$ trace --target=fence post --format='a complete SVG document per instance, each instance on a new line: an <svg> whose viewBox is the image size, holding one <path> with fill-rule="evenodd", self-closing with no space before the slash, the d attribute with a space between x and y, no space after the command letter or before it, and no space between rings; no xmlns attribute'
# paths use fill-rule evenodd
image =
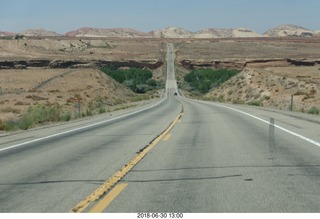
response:
<svg viewBox="0 0 320 219"><path fill-rule="evenodd" d="M290 107L290 111L293 111L293 96L295 95L291 95L291 100Z"/></svg>

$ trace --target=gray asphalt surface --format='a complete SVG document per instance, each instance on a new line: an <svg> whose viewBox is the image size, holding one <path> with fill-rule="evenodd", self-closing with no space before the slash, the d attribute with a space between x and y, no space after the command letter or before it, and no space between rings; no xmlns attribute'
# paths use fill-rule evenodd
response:
<svg viewBox="0 0 320 219"><path fill-rule="evenodd" d="M141 108L115 113L111 116L107 114L86 120L0 137L0 212L68 212L80 201L84 199L122 167L164 130L183 109L183 116L170 132L170 136L160 141L120 182L128 184L103 212L283 212L320 212L320 123L303 120L292 116L255 107L221 104L190 100L177 95L173 61L174 57L173 46L169 43L167 57L168 67L167 94L156 106L148 105L143 112L133 113ZM270 118L274 119L276 126L269 125Z"/></svg>
<svg viewBox="0 0 320 219"><path fill-rule="evenodd" d="M167 99L158 106L133 116L83 130L73 132L34 143L27 144L16 148L10 149L0 152L0 212L68 212L77 203L95 190L101 184L134 157L137 152L144 147L162 131L166 128L181 110L180 103L171 99ZM10 143L2 143L1 146L10 145ZM26 140L30 141L34 138L31 136ZM59 127L65 132L63 125ZM20 137L18 135L8 137ZM47 134L51 130L46 130Z"/></svg>
<svg viewBox="0 0 320 219"><path fill-rule="evenodd" d="M110 212L249 212L319 212L320 194L320 148L303 140L275 128L273 142L274 148L270 147L269 125L243 114L214 105L183 100L185 112L181 120L170 133L171 137L166 141L159 143L121 182L129 184L105 211ZM304 133L310 132L310 137L315 137L320 141L319 130L319 125L290 118L291 124L299 124L300 129L294 125L291 129L297 129ZM264 117L268 117L266 112L256 109L248 108L250 112L258 116L263 113ZM279 119L285 119L284 115L279 115ZM317 132L317 137L311 134ZM279 122L275 117L275 123Z"/></svg>

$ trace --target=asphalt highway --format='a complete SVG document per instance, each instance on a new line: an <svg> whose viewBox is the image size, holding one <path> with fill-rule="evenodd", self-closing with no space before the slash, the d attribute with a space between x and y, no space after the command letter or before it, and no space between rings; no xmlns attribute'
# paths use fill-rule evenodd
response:
<svg viewBox="0 0 320 219"><path fill-rule="evenodd" d="M184 114L181 119L168 134L169 138L164 139L139 163L119 182L128 185L106 209L105 212L203 212L209 213L219 212L319 212L320 194L320 150L319 146L306 141L267 123L242 113L244 112L268 122L270 118L274 118L275 124L298 133L303 133L310 139L320 140L319 129L319 124L312 123L252 108L236 107L240 112L214 104L187 100L182 100L184 108ZM221 105L229 108L235 106Z"/></svg>
<svg viewBox="0 0 320 219"><path fill-rule="evenodd" d="M278 112L261 108L191 100L183 97L178 92L174 74L174 49L172 44L168 44L167 55L167 64L168 72L165 95L160 99L142 107L122 111L112 114L105 114L94 118L7 135L0 137L0 212L133 212L204 212L208 213L225 212L320 212L320 124L315 120L307 119L284 112Z"/></svg>

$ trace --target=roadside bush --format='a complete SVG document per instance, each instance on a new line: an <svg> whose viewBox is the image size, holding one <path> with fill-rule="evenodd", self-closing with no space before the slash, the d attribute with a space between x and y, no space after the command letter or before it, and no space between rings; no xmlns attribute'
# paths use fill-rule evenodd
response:
<svg viewBox="0 0 320 219"><path fill-rule="evenodd" d="M320 111L317 107L314 106L308 110L308 114L312 114L319 115Z"/></svg>
<svg viewBox="0 0 320 219"><path fill-rule="evenodd" d="M5 130L6 124L6 122L1 120L0 121L0 130Z"/></svg>
<svg viewBox="0 0 320 219"><path fill-rule="evenodd" d="M100 107L98 112L100 113L98 114L101 114L106 112L106 108L102 106Z"/></svg>
<svg viewBox="0 0 320 219"><path fill-rule="evenodd" d="M72 117L72 113L69 111L65 112L64 112L61 117L61 120L64 121L70 121Z"/></svg>
<svg viewBox="0 0 320 219"><path fill-rule="evenodd" d="M255 106L262 106L262 102L258 100L256 100L254 101L248 102L248 105Z"/></svg>
<svg viewBox="0 0 320 219"><path fill-rule="evenodd" d="M93 100L91 100L88 104L87 109L86 107L85 113L83 112L82 116L91 116L97 114L105 113L106 111L105 103L104 102L103 98L99 96Z"/></svg>
<svg viewBox="0 0 320 219"><path fill-rule="evenodd" d="M0 130L3 131L8 131L17 129L15 127L15 125L13 121L6 121L0 120Z"/></svg>
<svg viewBox="0 0 320 219"><path fill-rule="evenodd" d="M47 105L41 104L37 104L37 105L30 107L20 120L16 121L4 121L0 120L0 130L8 131L20 129L27 130L40 124L44 124L48 122L69 121L72 119L73 115L72 111L64 111L62 107L58 104ZM88 105L86 109L82 112L81 116L86 117L84 116L89 116L97 114L105 113L107 111L105 106L101 97L97 97L96 99L91 101Z"/></svg>
<svg viewBox="0 0 320 219"><path fill-rule="evenodd" d="M20 121L18 125L20 129L26 130L36 125L37 124L42 124L46 122L52 122L61 121L63 117L62 110L61 106L59 104L55 104L50 106L47 106L40 104L37 105L29 108L27 112Z"/></svg>
<svg viewBox="0 0 320 219"><path fill-rule="evenodd" d="M240 72L237 70L233 70L221 69L217 70L201 68L202 69L197 69L192 71L186 75L185 74L184 80L193 88L198 91L202 93L206 93L211 89L217 87L221 84L229 79L235 75Z"/></svg>

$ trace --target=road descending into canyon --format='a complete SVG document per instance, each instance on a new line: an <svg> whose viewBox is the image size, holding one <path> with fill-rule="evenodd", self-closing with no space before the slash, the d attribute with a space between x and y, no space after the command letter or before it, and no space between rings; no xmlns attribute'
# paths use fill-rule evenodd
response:
<svg viewBox="0 0 320 219"><path fill-rule="evenodd" d="M0 136L0 212L119 212L185 212L320 212L320 124L314 121L308 120L283 112L277 112L257 107L224 104L187 99L179 94L175 78L174 67L175 55L173 45L167 44L167 76L166 91L161 99L144 106L113 113L108 113L87 119Z"/></svg>

